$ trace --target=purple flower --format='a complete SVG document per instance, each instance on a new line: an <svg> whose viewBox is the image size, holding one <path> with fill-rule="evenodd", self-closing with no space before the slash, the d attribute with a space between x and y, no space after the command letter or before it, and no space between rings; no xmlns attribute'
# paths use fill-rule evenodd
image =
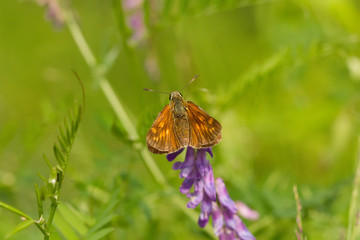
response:
<svg viewBox="0 0 360 240"><path fill-rule="evenodd" d="M123 0L123 6L125 10L131 10L137 8L141 8L142 4L143 4L143 0Z"/></svg>
<svg viewBox="0 0 360 240"><path fill-rule="evenodd" d="M216 190L218 198L220 204L220 208L222 215L224 219L224 223L223 225L224 231L220 233L220 239L238 239L236 238L229 238L229 230L234 232L232 234L242 240L251 240L255 238L248 230L240 218L237 214L238 210L235 203L229 196L224 183L221 178L216 178ZM221 228L217 225L217 229ZM236 235L233 234L236 233Z"/></svg>
<svg viewBox="0 0 360 240"><path fill-rule="evenodd" d="M130 38L130 41L136 43L141 41L144 37L146 33L146 29L145 26L142 12L139 10L140 11L136 11L130 16L127 18L128 25L132 31L132 34Z"/></svg>
<svg viewBox="0 0 360 240"><path fill-rule="evenodd" d="M144 38L146 34L146 27L144 21L142 6L143 4L143 0L122 0L122 4L124 11L125 15L125 19L128 26L132 33L128 40L129 40L129 43L135 45L141 42Z"/></svg>
<svg viewBox="0 0 360 240"><path fill-rule="evenodd" d="M236 201L236 205L240 215L245 218L251 220L257 220L259 217L259 213L256 211L250 208L244 203L240 201Z"/></svg>
<svg viewBox="0 0 360 240"><path fill-rule="evenodd" d="M61 28L63 25L65 21L63 13L59 4L58 1L54 0L37 0L37 3L41 6L45 7L46 9L45 18L48 20L52 23L55 28Z"/></svg>
<svg viewBox="0 0 360 240"><path fill-rule="evenodd" d="M206 158L206 153L209 153L212 158L213 156L211 148L198 149L197 151L188 146L184 162L176 162L172 165L174 170L180 170L179 177L184 179L179 191L186 195L190 199L186 206L189 208L194 208L201 204L201 211L198 222L200 227L205 227L209 220L210 216L212 216L214 232L221 239L227 239L254 240L255 238L248 230L238 215L239 210L237 204L230 198L222 178L217 178L215 182L214 179L213 170L209 162ZM172 161L184 150L182 149L178 151L167 155L167 160ZM253 213L257 213L249 208ZM193 188L193 192L189 191Z"/></svg>

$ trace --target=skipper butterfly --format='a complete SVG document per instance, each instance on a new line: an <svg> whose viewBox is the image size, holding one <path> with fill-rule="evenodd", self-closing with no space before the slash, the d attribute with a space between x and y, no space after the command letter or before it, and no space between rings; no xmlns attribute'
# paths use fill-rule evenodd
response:
<svg viewBox="0 0 360 240"><path fill-rule="evenodd" d="M146 140L149 151L156 154L167 154L175 152L184 147L191 147L196 149L212 147L221 141L221 124L215 119L210 116L193 102L184 100L182 95L179 91L175 91L169 94L170 103L160 112L147 134Z"/></svg>

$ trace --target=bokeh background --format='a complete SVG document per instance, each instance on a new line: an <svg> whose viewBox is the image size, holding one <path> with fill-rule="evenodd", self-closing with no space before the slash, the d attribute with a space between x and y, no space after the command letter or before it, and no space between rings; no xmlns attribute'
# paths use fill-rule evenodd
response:
<svg viewBox="0 0 360 240"><path fill-rule="evenodd" d="M163 106L168 103L168 95L144 92L143 87L167 92L182 89L192 77L199 73L199 78L182 91L185 98L195 102L222 123L222 141L213 149L215 157L211 160L215 176L223 178L233 199L243 201L261 214L257 221L244 220L251 232L259 239L296 239L296 207L292 186L297 184L302 204L303 228L308 239L346 239L349 222L349 209L357 156L360 116L360 2L356 0L270 0L182 1L168 0L58 1L1 1L0 6L0 200L18 208L36 218L37 213L34 183L42 183L37 173L48 176L48 168L42 158L43 153L53 160L52 148L58 134L58 128L76 100L81 103L81 89L71 69L75 69L84 83L86 94L86 110L72 153L61 194L61 201L83 221L74 221L68 211L57 212L54 239L68 239L72 230L79 239L84 239L84 232L107 208L113 215L111 221L106 224L114 230L103 239L214 239L214 235L201 229L185 212L170 200L174 195L186 201L186 197L178 192L181 181L164 156L153 156L172 190L165 190L157 183L114 112L99 84L101 77L106 77L125 108L127 114L139 133L138 141L144 144L147 131ZM99 65L89 65L69 29L68 15L73 16ZM0 209L0 239L21 222L19 217L4 209ZM43 235L33 226L14 235L9 239L39 239Z"/></svg>

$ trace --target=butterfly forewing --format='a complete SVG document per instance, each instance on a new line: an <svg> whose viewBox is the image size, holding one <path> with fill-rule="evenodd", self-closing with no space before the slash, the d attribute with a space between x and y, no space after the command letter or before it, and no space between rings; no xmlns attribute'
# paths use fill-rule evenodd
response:
<svg viewBox="0 0 360 240"><path fill-rule="evenodd" d="M166 105L162 111L159 114L152 126L147 134L146 140L148 148L151 152L160 154L163 153L169 153L174 152L180 148L180 144L177 139L174 132L173 128L174 122L173 115L169 106L170 105Z"/></svg>
<svg viewBox="0 0 360 240"><path fill-rule="evenodd" d="M218 143L221 139L221 124L215 119L211 117L205 112L191 101L187 101L187 109L188 119L190 128L190 134L189 145L194 148L204 148L212 146Z"/></svg>

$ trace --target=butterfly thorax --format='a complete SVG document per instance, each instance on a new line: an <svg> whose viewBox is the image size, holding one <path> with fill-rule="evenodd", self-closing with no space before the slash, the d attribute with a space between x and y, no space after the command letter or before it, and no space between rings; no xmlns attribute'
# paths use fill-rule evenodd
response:
<svg viewBox="0 0 360 240"><path fill-rule="evenodd" d="M170 94L170 98L171 102L170 103L170 107L175 118L178 118L187 117L186 106L187 108L187 103L183 98L180 92L176 91L175 91Z"/></svg>

